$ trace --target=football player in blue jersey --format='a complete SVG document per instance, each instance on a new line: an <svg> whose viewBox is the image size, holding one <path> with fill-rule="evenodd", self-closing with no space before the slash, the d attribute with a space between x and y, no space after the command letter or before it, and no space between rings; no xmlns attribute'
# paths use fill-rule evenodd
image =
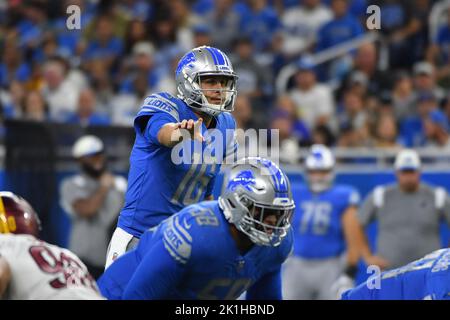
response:
<svg viewBox="0 0 450 320"><path fill-rule="evenodd" d="M435 250L421 259L417 260L402 267L384 272L379 275L373 275L365 282L353 289L346 291L342 296L342 300L446 300L450 300L450 248Z"/></svg>
<svg viewBox="0 0 450 320"><path fill-rule="evenodd" d="M360 243L368 244L363 237L363 231L357 219L357 208L360 198L357 190L350 186L334 184L334 172L335 160L331 151L325 145L313 145L305 161L307 184L301 185L296 189L292 189L297 208L292 225L294 237L294 248L293 255L285 264L283 275L284 298L289 299L305 300L316 299L338 299L342 290L353 287L359 259L368 249L363 250ZM371 264L383 264L380 258L367 255L365 260Z"/></svg>
<svg viewBox="0 0 450 320"><path fill-rule="evenodd" d="M131 154L127 189L124 206L120 214L117 227L112 237L107 255L106 266L136 243L144 231L159 224L163 220L188 205L207 199L211 199L216 175L225 159L233 158L237 148L234 132L236 126L235 121L230 112L233 111L236 94L236 84L237 78L229 59L222 51L212 47L202 46L192 50L181 58L176 73L177 97L165 92L153 94L145 99L134 121L136 138Z"/></svg>
<svg viewBox="0 0 450 320"><path fill-rule="evenodd" d="M293 240L290 224L291 216L295 206L292 198L290 186L287 176L271 161L259 157L246 158L244 164L236 164L231 167L224 190L217 201L206 201L186 207L178 213L163 221L154 232L145 232L136 247L117 259L105 272L98 281L102 294L111 299L236 299L246 290L246 299L282 299L280 267L291 251Z"/></svg>

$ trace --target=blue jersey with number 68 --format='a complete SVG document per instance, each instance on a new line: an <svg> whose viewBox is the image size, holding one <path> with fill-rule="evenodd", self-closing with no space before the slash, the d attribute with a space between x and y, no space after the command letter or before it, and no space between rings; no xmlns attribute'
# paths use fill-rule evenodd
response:
<svg viewBox="0 0 450 320"><path fill-rule="evenodd" d="M358 193L353 187L342 185L335 185L324 191L319 193L314 193L305 185L301 185L293 190L293 195L296 206L295 212L292 224L294 235L294 255L308 259L317 259L335 257L343 253L346 248L345 238L344 238L341 219L343 214L348 207L358 204L360 198Z"/></svg>
<svg viewBox="0 0 450 320"><path fill-rule="evenodd" d="M347 291L342 296L342 300L420 300L425 299L430 300L450 300L450 249L441 249L429 254L423 258L415 261L403 267L387 271L378 276L374 275L370 276L368 280L357 287Z"/></svg>
<svg viewBox="0 0 450 320"><path fill-rule="evenodd" d="M230 225L216 201L206 201L198 204L189 206L161 223L154 232L148 231L143 234L136 248L120 257L107 269L98 282L102 295L110 299L236 299L247 289L247 299L281 299L281 279L280 272L281 266L291 251L293 239L290 231L278 247L254 245L246 254L240 252L230 231Z"/></svg>
<svg viewBox="0 0 450 320"><path fill-rule="evenodd" d="M162 126L168 123L174 123L189 119L198 120L197 116L185 102L167 93L158 93L147 97L134 122L136 137L130 158L130 168L128 178L128 187L125 198L125 204L118 221L118 227L137 237L141 236L144 231L158 224L164 219L177 212L187 205L201 201L212 194L215 178L220 169L223 159L236 151L237 145L234 137L235 121L231 114L224 112L214 118L213 123L214 129L208 130L203 122L201 129L205 139L203 143L187 139L171 149L158 143L157 135Z"/></svg>

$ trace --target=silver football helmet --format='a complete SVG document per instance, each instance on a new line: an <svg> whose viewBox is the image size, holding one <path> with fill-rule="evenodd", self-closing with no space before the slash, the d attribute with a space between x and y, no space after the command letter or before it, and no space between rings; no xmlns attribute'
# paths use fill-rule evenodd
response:
<svg viewBox="0 0 450 320"><path fill-rule="evenodd" d="M178 97L184 101L192 108L210 115L215 116L223 112L230 112L234 110L234 105L237 93L236 86L237 78L229 59L221 50L207 46L202 46L193 49L187 53L180 59L176 72L176 82ZM202 80L212 76L222 76L222 89L202 89L200 85ZM215 103L210 103L205 94L208 91L220 92L220 96Z"/></svg>
<svg viewBox="0 0 450 320"><path fill-rule="evenodd" d="M306 178L309 187L312 191L317 193L321 192L330 188L334 181L335 177L334 169L335 163L335 159L333 154L330 149L323 145L316 144L311 147L310 152L305 161L306 171ZM319 172L321 174L316 174Z"/></svg>
<svg viewBox="0 0 450 320"><path fill-rule="evenodd" d="M287 234L290 227L291 218L295 207L288 178L276 164L269 160L258 157L250 157L244 159L244 164L235 164L230 170L226 187L219 199L219 204L227 220L235 225L237 229L249 237L252 242L259 245L272 246L278 246Z"/></svg>

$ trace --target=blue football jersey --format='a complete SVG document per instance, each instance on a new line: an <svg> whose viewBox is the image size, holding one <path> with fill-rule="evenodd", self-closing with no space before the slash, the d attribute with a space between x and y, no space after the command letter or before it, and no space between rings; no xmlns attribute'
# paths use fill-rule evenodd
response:
<svg viewBox="0 0 450 320"><path fill-rule="evenodd" d="M292 232L289 232L280 245L276 247L254 245L247 253L241 254L230 231L230 226L219 206L217 201L205 201L198 204L191 205L161 223L154 232L148 231L143 234L137 247L119 258L107 269L98 282L102 294L109 299L236 299L247 289L247 299L281 299L281 279L280 272L281 266L291 251L293 242Z"/></svg>
<svg viewBox="0 0 450 320"><path fill-rule="evenodd" d="M353 187L342 185L336 185L320 193L315 194L305 184L293 189L293 195L296 206L292 224L294 236L294 255L305 258L318 259L338 256L345 251L346 245L342 227L341 218L346 209L350 206L359 204L360 199L359 194Z"/></svg>
<svg viewBox="0 0 450 320"><path fill-rule="evenodd" d="M379 276L373 275L365 282L353 289L346 291L342 296L342 300L420 300L424 299L441 300L450 300L450 248L438 250L403 267L384 272Z"/></svg>
<svg viewBox="0 0 450 320"><path fill-rule="evenodd" d="M181 100L167 93L158 93L147 97L134 122L136 137L130 158L130 168L128 178L128 187L125 198L125 203L118 221L118 226L138 238L146 230L158 224L163 220L186 206L203 200L213 192L215 178L220 169L223 159L236 151L237 145L234 135L235 121L230 113L222 113L214 118L215 124L214 130L209 130L202 123L202 132L205 139L203 143L189 139L184 140L173 148L169 148L160 144L157 139L157 134L160 128L167 123L179 122L185 119L199 119L191 108Z"/></svg>

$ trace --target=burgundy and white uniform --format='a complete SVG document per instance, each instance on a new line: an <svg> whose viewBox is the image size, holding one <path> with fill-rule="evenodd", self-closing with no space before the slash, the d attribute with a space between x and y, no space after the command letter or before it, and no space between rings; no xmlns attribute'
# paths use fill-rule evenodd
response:
<svg viewBox="0 0 450 320"><path fill-rule="evenodd" d="M0 234L0 255L6 259L10 267L12 276L4 298L14 300L18 299L23 300L33 299L44 300L66 300L70 299L79 300L105 299L100 294L96 283L94 279L89 273L86 267L75 254L68 250L49 244L30 235Z"/></svg>

